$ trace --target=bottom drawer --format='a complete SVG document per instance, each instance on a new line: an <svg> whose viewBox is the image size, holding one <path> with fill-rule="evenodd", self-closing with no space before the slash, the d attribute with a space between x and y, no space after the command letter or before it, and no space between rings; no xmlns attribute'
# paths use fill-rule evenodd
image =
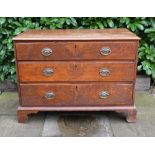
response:
<svg viewBox="0 0 155 155"><path fill-rule="evenodd" d="M132 105L133 103L133 84L111 83L99 82L101 83L95 83L73 84L62 84L58 83L48 84L20 84L21 98L21 105L24 106L111 106L128 105Z"/></svg>

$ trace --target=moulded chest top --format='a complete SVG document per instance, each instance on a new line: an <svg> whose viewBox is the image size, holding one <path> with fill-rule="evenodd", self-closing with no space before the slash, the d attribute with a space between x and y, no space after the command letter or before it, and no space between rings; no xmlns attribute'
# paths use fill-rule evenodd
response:
<svg viewBox="0 0 155 155"><path fill-rule="evenodd" d="M133 33L131 32L127 29L123 28L118 28L120 29L94 29L78 29L56 30L29 30L24 32L17 36L12 39L15 40L36 40L40 41L47 40L51 41L55 40L55 41L59 40L63 41L76 40L139 40L140 38Z"/></svg>

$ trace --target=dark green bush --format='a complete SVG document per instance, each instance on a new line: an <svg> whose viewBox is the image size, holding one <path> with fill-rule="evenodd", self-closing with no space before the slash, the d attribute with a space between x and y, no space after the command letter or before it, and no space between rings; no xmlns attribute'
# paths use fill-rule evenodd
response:
<svg viewBox="0 0 155 155"><path fill-rule="evenodd" d="M51 18L42 17L26 18L5 18L1 17L0 20L0 81L7 79L11 79L9 80L15 81L16 77L15 63L13 49L12 38L15 36L28 29L85 29L92 29L115 28L123 28L121 27L127 28L137 34L141 39L140 43L139 52L138 71L142 73L151 76L155 81L155 18L150 18L138 17L134 18L124 17L98 17L96 18L92 17L88 17L74 18L68 17L62 18L64 17L55 18L51 17Z"/></svg>

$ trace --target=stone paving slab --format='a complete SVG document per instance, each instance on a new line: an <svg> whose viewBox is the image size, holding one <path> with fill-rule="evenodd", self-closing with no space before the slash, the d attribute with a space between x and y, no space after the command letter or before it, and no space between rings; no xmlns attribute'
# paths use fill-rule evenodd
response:
<svg viewBox="0 0 155 155"><path fill-rule="evenodd" d="M58 137L62 136L58 126L58 116L53 114L48 114L45 119L44 128L43 126L42 136L45 137Z"/></svg>
<svg viewBox="0 0 155 155"><path fill-rule="evenodd" d="M18 100L18 96L17 92L5 92L1 94L0 97L0 115L16 115L16 111L18 106L19 101Z"/></svg>
<svg viewBox="0 0 155 155"><path fill-rule="evenodd" d="M138 137L154 137L155 135L155 115L154 115L146 114L148 115L142 114L138 114L137 122L135 123L127 123L123 120L122 120L118 117L115 116L117 115L111 114L109 117L110 121L114 136L117 137Z"/></svg>
<svg viewBox="0 0 155 155"><path fill-rule="evenodd" d="M138 91L140 92L136 92L135 102L138 112L138 113L145 114L151 114L149 113L155 114L155 97L154 99L153 95L150 94L149 91Z"/></svg>
<svg viewBox="0 0 155 155"><path fill-rule="evenodd" d="M48 114L46 119L45 122L45 123L42 136L51 136L51 137L55 136L60 137L60 136L67 137L84 137L82 136L90 137L88 136L95 137L105 137L112 136L112 132L108 118L103 113L101 114L93 114L89 113L89 114L86 113L80 114L76 112L76 115L75 113L65 114L58 114L54 115L52 114Z"/></svg>
<svg viewBox="0 0 155 155"><path fill-rule="evenodd" d="M28 122L24 124L25 123L18 123L17 120L16 116L8 116L6 115L2 116L1 114L0 119L0 137L40 137L42 135L42 131L44 123L44 118L45 120L44 114L39 114L35 116L33 115L30 117L29 118Z"/></svg>
<svg viewBox="0 0 155 155"><path fill-rule="evenodd" d="M124 120L126 119L122 117L122 114L115 113L111 113L111 111L108 115L108 117L110 121L111 127L113 132L113 136L118 137L134 137L138 136L137 133L135 126L133 123L128 123Z"/></svg>

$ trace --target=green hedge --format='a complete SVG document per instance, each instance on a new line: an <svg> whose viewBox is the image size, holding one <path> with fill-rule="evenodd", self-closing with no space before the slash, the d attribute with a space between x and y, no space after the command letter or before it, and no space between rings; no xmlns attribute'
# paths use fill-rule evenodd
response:
<svg viewBox="0 0 155 155"><path fill-rule="evenodd" d="M54 18L37 17L30 18L32 17L22 18L17 17L12 19L11 17L7 18L0 17L0 81L7 79L9 79L15 82L16 77L15 62L13 50L12 38L15 36L28 29L93 29L114 28L118 28L123 27L127 28L135 33L142 38L140 43L139 51L138 71L144 74L150 75L155 82L155 18L150 18L138 17L134 18L122 17L96 17L98 18L90 17L86 17L76 18L68 17L62 18L64 17Z"/></svg>

